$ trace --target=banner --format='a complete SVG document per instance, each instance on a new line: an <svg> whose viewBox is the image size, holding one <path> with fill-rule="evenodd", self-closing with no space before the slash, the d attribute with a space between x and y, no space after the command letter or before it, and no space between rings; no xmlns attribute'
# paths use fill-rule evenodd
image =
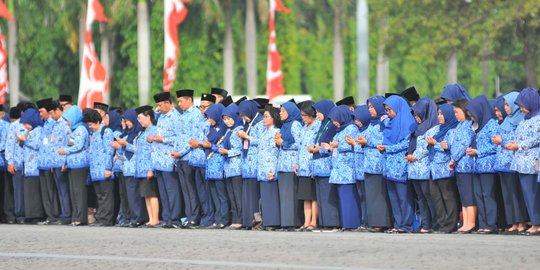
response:
<svg viewBox="0 0 540 270"><path fill-rule="evenodd" d="M178 31L177 27L184 21L187 15L188 11L184 4L190 0L164 0L164 64L163 91L169 92L174 82L175 78L178 58L180 49L179 42Z"/></svg>
<svg viewBox="0 0 540 270"><path fill-rule="evenodd" d="M266 95L271 101L274 97L282 95L285 93L285 89L282 83L283 78L283 74L281 70L281 66L282 60L281 56L277 48L277 40L275 28L275 12L278 11L286 13L290 12L283 4L280 0L270 0L269 33L268 58L266 77L267 81L266 90Z"/></svg>

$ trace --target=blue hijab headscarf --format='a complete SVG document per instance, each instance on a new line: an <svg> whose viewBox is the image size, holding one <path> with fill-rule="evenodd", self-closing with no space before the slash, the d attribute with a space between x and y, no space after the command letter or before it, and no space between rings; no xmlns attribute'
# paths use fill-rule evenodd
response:
<svg viewBox="0 0 540 270"><path fill-rule="evenodd" d="M262 114L258 113L259 105L256 101L252 100L246 100L241 102L238 106L238 113L246 116L252 121L249 123L245 122L244 130L245 128L246 131L249 126L253 126L259 122L263 119Z"/></svg>
<svg viewBox="0 0 540 270"><path fill-rule="evenodd" d="M28 108L22 115L19 121L23 124L29 124L32 128L33 129L39 126L43 125L43 122L38 111L37 110L33 108Z"/></svg>
<svg viewBox="0 0 540 270"><path fill-rule="evenodd" d="M505 107L505 101L504 96L499 96L496 100L494 106L494 108L498 109L501 113L503 119L498 123L502 124L502 123L505 119L508 116L504 107Z"/></svg>
<svg viewBox="0 0 540 270"><path fill-rule="evenodd" d="M468 92L462 85L458 84L447 84L443 89L441 96L441 98L445 98L443 99L451 101L456 101L462 99L466 99L470 101L472 100L472 99Z"/></svg>
<svg viewBox="0 0 540 270"><path fill-rule="evenodd" d="M438 110L437 106L434 101L427 97L421 97L417 102L412 108L416 115L420 118L421 122L417 127L415 131L412 136L409 144L408 153L412 154L416 150L417 144L417 137L422 135L430 129L438 124Z"/></svg>
<svg viewBox="0 0 540 270"><path fill-rule="evenodd" d="M507 103L509 106L511 111L510 115L506 116L503 122L501 123L500 128L507 131L511 131L515 130L520 122L524 119L524 115L519 108L519 106L515 104L515 100L516 100L519 94L519 93L514 91L507 94L503 96L503 110L504 108L504 103Z"/></svg>
<svg viewBox="0 0 540 270"><path fill-rule="evenodd" d="M377 114L377 116L371 119L371 124L374 125L380 124L381 126L381 131L384 127L382 125L381 118L386 115L386 111L384 107L384 105L385 97L381 96L373 96L368 99L367 102L373 106Z"/></svg>
<svg viewBox="0 0 540 270"><path fill-rule="evenodd" d="M212 104L207 110L205 114L206 114L207 118L210 118L215 121L216 124L210 128L207 138L210 143L215 144L225 135L227 128L222 119L222 112L225 107L220 103L216 104Z"/></svg>
<svg viewBox="0 0 540 270"><path fill-rule="evenodd" d="M371 118L371 114L370 113L367 105L360 105L354 110L353 114L354 118L358 119L362 124L362 127L359 127L359 131L361 132L367 129L369 126Z"/></svg>
<svg viewBox="0 0 540 270"><path fill-rule="evenodd" d="M120 114L118 112L114 111L110 111L108 112L109 118L109 124L108 126L113 132L118 131L123 132L122 125L122 118Z"/></svg>
<svg viewBox="0 0 540 270"><path fill-rule="evenodd" d="M445 121L444 124L440 125L439 130L433 137L437 142L441 142L449 131L457 127L459 123L455 116L453 108L455 108L450 104L444 103L446 104L442 104L437 108L441 111ZM429 146L429 155L431 161L435 153L435 150L433 146Z"/></svg>
<svg viewBox="0 0 540 270"><path fill-rule="evenodd" d="M485 125L492 119L494 118L493 108L489 104L489 102L485 95L480 95L472 100L467 106L466 108L472 116L478 125L476 133L480 132Z"/></svg>
<svg viewBox="0 0 540 270"><path fill-rule="evenodd" d="M353 124L353 117L352 113L348 107L347 105L339 105L341 106L334 107L329 113L328 118L339 123L340 127L335 130L338 132L343 131L345 128L352 124Z"/></svg>
<svg viewBox="0 0 540 270"><path fill-rule="evenodd" d="M286 102L281 105L282 109L283 108L287 111L288 115L287 119L284 122L282 126L280 131L283 141L288 143L286 144L290 145L293 144L295 141L294 137L292 133L292 126L295 120L300 122L298 123L302 123L301 118L301 113L297 106L297 105L292 102Z"/></svg>
<svg viewBox="0 0 540 270"><path fill-rule="evenodd" d="M399 96L391 96L385 100L384 104L388 106L396 113L395 117L390 119L388 123L385 127L383 131L383 145L391 145L396 144L407 137L416 130L417 124L411 112L411 108L406 100Z"/></svg>
<svg viewBox="0 0 540 270"><path fill-rule="evenodd" d="M77 105L73 105L67 110L63 113L63 118L71 124L71 130L75 130L79 126L83 125L82 119L83 115L81 111Z"/></svg>
<svg viewBox="0 0 540 270"><path fill-rule="evenodd" d="M133 124L132 128L130 128L126 129L122 135L122 137L126 137L127 135L127 139L126 139L129 144L133 144L134 140L137 136L143 129L142 125L139 122L137 118L137 114L134 108L130 108L125 112L123 116L124 118L125 119L129 121ZM132 160L131 159L134 153L130 152L131 151L126 151L125 154L128 160Z"/></svg>
<svg viewBox="0 0 540 270"><path fill-rule="evenodd" d="M230 149L231 147L230 138L232 134L232 130L237 127L243 125L243 119L239 116L238 111L238 107L236 104L232 104L223 109L222 113L222 117L227 116L233 119L234 123L235 124L231 127L230 127L223 142L223 145L225 149Z"/></svg>
<svg viewBox="0 0 540 270"><path fill-rule="evenodd" d="M532 88L526 88L521 91L521 92L517 98L516 98L515 102L518 106L522 106L526 108L529 112L527 115L525 115L524 119L529 119L538 115L540 115L540 95L536 89Z"/></svg>
<svg viewBox="0 0 540 270"><path fill-rule="evenodd" d="M323 142L328 143L331 141L336 133L336 127L332 124L330 119L328 117L329 112L335 107L335 104L331 101L327 99L323 99L313 104L313 108L317 111L324 115L324 119L321 124L318 132L313 143L318 145ZM313 159L318 159L324 157L319 153L313 153Z"/></svg>

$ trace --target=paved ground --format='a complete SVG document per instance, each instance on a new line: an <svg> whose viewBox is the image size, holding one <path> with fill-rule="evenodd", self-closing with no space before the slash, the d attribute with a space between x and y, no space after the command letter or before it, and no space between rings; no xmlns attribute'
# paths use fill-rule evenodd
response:
<svg viewBox="0 0 540 270"><path fill-rule="evenodd" d="M540 269L540 237L492 235L429 235L409 234L397 235L362 233L320 233L201 230L105 228L25 225L0 225L0 269L192 269L401 269Z"/></svg>

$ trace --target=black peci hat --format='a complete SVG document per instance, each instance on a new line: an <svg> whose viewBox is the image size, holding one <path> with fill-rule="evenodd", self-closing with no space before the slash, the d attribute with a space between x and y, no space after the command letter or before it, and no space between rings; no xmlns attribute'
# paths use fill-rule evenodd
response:
<svg viewBox="0 0 540 270"><path fill-rule="evenodd" d="M216 98L215 96L211 94L203 93L201 96L201 101L208 101L214 103L216 102Z"/></svg>
<svg viewBox="0 0 540 270"><path fill-rule="evenodd" d="M11 119L19 119L21 116L22 112L20 108L18 107L11 107L9 111L9 115Z"/></svg>
<svg viewBox="0 0 540 270"><path fill-rule="evenodd" d="M396 96L401 96L401 94L395 93L385 93L385 98L389 98L391 96L398 95Z"/></svg>
<svg viewBox="0 0 540 270"><path fill-rule="evenodd" d="M259 108L264 108L265 105L269 104L269 99L263 98L254 98L256 99L252 99L259 105Z"/></svg>
<svg viewBox="0 0 540 270"><path fill-rule="evenodd" d="M222 100L221 103L222 105L226 107L233 103L234 103L232 97L230 96L228 96Z"/></svg>
<svg viewBox="0 0 540 270"><path fill-rule="evenodd" d="M182 97L189 97L193 98L194 92L194 90L190 89L180 89L182 90L177 90L176 93L177 98Z"/></svg>
<svg viewBox="0 0 540 270"><path fill-rule="evenodd" d="M51 101L52 101L52 98L46 98L44 99L38 100L36 103L36 104L38 108L38 109L45 108L45 105Z"/></svg>
<svg viewBox="0 0 540 270"><path fill-rule="evenodd" d="M352 96L348 96L336 102L336 106L345 105L350 106L354 106L355 104L354 97Z"/></svg>
<svg viewBox="0 0 540 270"><path fill-rule="evenodd" d="M212 87L211 90L211 94L215 95L219 95L223 97L224 98L228 95L228 91L225 90L220 88Z"/></svg>
<svg viewBox="0 0 540 270"><path fill-rule="evenodd" d="M57 109L61 106L59 102L55 100L52 100L48 102L44 105L44 108L48 111L52 111Z"/></svg>
<svg viewBox="0 0 540 270"><path fill-rule="evenodd" d="M149 111L152 111L153 113L153 107L148 105L144 105L144 106L139 107L135 109L136 113L139 114Z"/></svg>
<svg viewBox="0 0 540 270"><path fill-rule="evenodd" d="M246 98L248 97L244 96L242 97L233 103L236 103L234 104L238 105L243 101L248 99Z"/></svg>
<svg viewBox="0 0 540 270"><path fill-rule="evenodd" d="M99 110L97 109L104 111L104 112L108 112L109 108L109 105L104 103L98 102L94 102L93 107L95 110Z"/></svg>
<svg viewBox="0 0 540 270"><path fill-rule="evenodd" d="M415 87L413 86L410 87L401 92L401 94L406 100L411 101L417 101L421 98L420 97Z"/></svg>
<svg viewBox="0 0 540 270"><path fill-rule="evenodd" d="M162 93L158 93L153 96L154 101L157 103L165 101L170 101L170 97L171 98L170 92L160 92Z"/></svg>
<svg viewBox="0 0 540 270"><path fill-rule="evenodd" d="M71 95L64 94L60 94L59 99L60 102L69 102L69 103L73 102L73 99Z"/></svg>

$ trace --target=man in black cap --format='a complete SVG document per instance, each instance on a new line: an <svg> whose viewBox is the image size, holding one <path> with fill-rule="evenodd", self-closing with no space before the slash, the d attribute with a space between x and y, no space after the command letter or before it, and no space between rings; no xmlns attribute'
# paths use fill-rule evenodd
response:
<svg viewBox="0 0 540 270"><path fill-rule="evenodd" d="M7 159L10 155L13 156L14 142L17 126L12 123L18 122L21 115L21 110L17 107L12 107L9 111L10 123L6 123L7 125L5 126L6 132L5 141L4 145L6 161L7 170L4 174L5 177L3 199L3 212L5 219L6 223L13 224L19 220L16 216L15 209L14 184L13 177L13 173L11 172L11 168L10 161L12 158Z"/></svg>
<svg viewBox="0 0 540 270"><path fill-rule="evenodd" d="M175 160L172 154L179 136L180 126L180 114L174 107L171 101L171 97L169 92L162 92L157 94L153 97L159 108L161 115L157 123L157 129L159 135L147 137L147 141L154 144L155 154L152 155L160 196L160 201L162 205L162 216L164 224L163 228L180 228L180 221L181 209L183 209L178 176L175 170Z"/></svg>
<svg viewBox="0 0 540 270"><path fill-rule="evenodd" d="M17 141L17 136L26 134L25 129L22 123L20 123L20 118L24 110L32 107L33 103L19 103L16 109L10 110L11 123L7 133L5 155L7 166L7 170L12 179L11 184L12 182L13 198L13 208L14 218L18 224L25 224L24 194L24 181L23 170L24 152L23 145Z"/></svg>
<svg viewBox="0 0 540 270"><path fill-rule="evenodd" d="M53 102L52 98L46 98L36 102L41 117L44 122L41 137L42 143L38 151L38 157L39 181L43 208L47 217L45 221L37 223L43 225L59 224L59 212L60 212L58 199L57 188L51 171L52 165L52 156L50 140L55 123L54 119L52 119L49 113L49 109L53 106L52 102Z"/></svg>
<svg viewBox="0 0 540 270"><path fill-rule="evenodd" d="M228 96L228 91L225 90L220 88L213 87L212 89L211 87L211 94L215 96L216 98L216 104L219 103L221 103L224 98Z"/></svg>
<svg viewBox="0 0 540 270"><path fill-rule="evenodd" d="M412 107L413 107L420 98L420 97L414 85L410 87L401 92L401 96L405 98L408 102L411 108Z"/></svg>
<svg viewBox="0 0 540 270"><path fill-rule="evenodd" d="M336 106L344 105L348 106L349 110L351 110L353 113L356 107L355 104L354 97L350 96L344 98L339 101L336 102Z"/></svg>
<svg viewBox="0 0 540 270"><path fill-rule="evenodd" d="M93 107L101 116L103 119L108 112L109 110L109 105L104 103L98 102L94 102Z"/></svg>
<svg viewBox="0 0 540 270"><path fill-rule="evenodd" d="M217 99L214 95L205 93L201 95L201 99L199 108L200 108L202 115L204 115L204 114L210 105L215 104Z"/></svg>
<svg viewBox="0 0 540 270"><path fill-rule="evenodd" d="M64 111L70 108L73 104L73 99L71 95L64 94L60 94L59 99L60 104L62 107Z"/></svg>
<svg viewBox="0 0 540 270"><path fill-rule="evenodd" d="M185 206L186 221L184 227L194 227L198 226L202 215L202 211L196 187L193 168L189 164L192 149L189 143L190 139L196 137L194 133L195 128L193 123L200 123L202 115L198 109L194 106L193 99L194 90L188 89L185 89L176 91L178 105L182 113L180 119L180 128L179 137L175 146L175 150L172 154L177 163L176 169L179 179Z"/></svg>

